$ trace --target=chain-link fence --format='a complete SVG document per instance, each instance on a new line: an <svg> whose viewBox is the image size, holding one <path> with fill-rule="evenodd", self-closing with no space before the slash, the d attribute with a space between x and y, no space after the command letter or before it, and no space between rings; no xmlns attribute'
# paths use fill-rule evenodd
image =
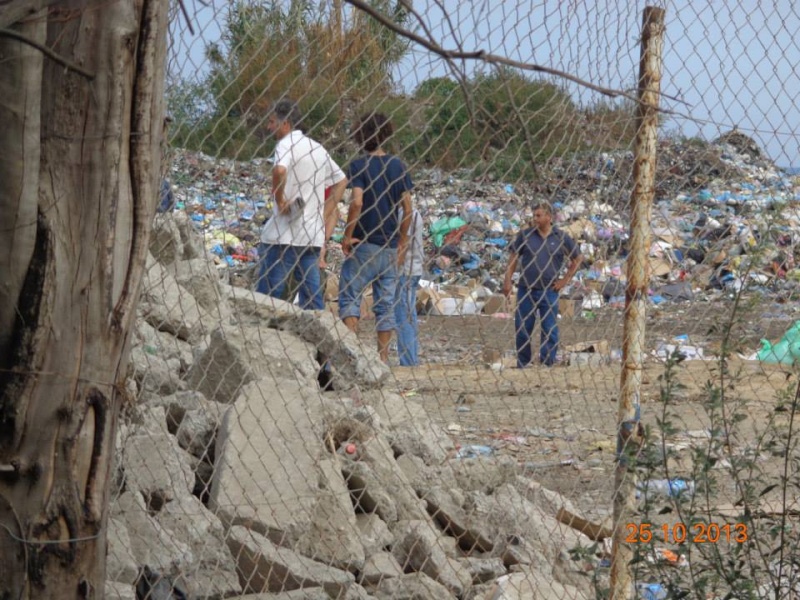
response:
<svg viewBox="0 0 800 600"><path fill-rule="evenodd" d="M800 358L796 305L800 216L794 167L798 164L797 74L799 10L790 3L664 3L654 62L657 77L644 82L644 3L294 1L186 3L173 9L168 70L169 149L131 357L131 403L121 420L116 486L110 513L107 598L166 597L173 586L191 597L445 599L580 598L615 597L794 598L800 591L796 358ZM658 140L642 143L647 86L658 104ZM651 180L634 178L646 160L656 161ZM643 210L639 239L630 228L634 210ZM620 409L621 381L629 383L629 406Z"/></svg>

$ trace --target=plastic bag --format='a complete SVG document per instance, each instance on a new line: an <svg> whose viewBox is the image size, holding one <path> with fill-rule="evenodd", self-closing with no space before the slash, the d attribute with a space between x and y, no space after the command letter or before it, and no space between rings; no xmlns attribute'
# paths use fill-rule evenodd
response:
<svg viewBox="0 0 800 600"><path fill-rule="evenodd" d="M766 339L761 339L761 347L756 356L759 361L771 364L782 364L791 365L800 360L800 321L796 321L792 326L784 335L779 342L773 345Z"/></svg>

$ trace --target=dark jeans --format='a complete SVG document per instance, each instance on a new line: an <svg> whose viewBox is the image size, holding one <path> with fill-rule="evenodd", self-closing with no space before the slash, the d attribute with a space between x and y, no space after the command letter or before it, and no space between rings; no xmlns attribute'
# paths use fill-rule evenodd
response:
<svg viewBox="0 0 800 600"><path fill-rule="evenodd" d="M531 364L532 358L531 338L536 320L537 314L541 320L541 342L539 354L540 362L548 366L555 364L559 340L559 334L557 321L559 293L554 290L530 289L522 285L518 287L515 318L517 360L517 366L521 368Z"/></svg>

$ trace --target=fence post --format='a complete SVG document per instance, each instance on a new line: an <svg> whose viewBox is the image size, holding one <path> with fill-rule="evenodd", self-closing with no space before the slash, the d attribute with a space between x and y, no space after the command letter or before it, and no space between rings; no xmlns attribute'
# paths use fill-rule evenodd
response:
<svg viewBox="0 0 800 600"><path fill-rule="evenodd" d="M645 318L649 273L647 259L650 248L650 220L655 188L658 116L665 9L649 6L644 9L638 86L637 131L635 142L631 205L630 252L627 261L627 280L625 314L623 334L623 362L618 410L617 465L615 476L615 492L613 503L614 522L611 573L611 600L623 600L631 597L633 589L629 565L633 557L633 547L624 541L629 532L626 524L632 521L635 501L635 473L628 470L631 460L643 442L640 424L640 394L645 346Z"/></svg>

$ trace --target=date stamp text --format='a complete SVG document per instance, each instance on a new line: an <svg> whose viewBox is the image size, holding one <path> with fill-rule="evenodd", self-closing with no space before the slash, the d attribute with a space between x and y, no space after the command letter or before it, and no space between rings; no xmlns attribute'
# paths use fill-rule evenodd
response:
<svg viewBox="0 0 800 600"><path fill-rule="evenodd" d="M748 532L747 525L743 523L731 523L719 524L714 522L685 524L681 522L671 524L667 523L660 525L649 523L627 523L625 543L648 543L653 542L681 544L686 543L744 543L748 541Z"/></svg>

